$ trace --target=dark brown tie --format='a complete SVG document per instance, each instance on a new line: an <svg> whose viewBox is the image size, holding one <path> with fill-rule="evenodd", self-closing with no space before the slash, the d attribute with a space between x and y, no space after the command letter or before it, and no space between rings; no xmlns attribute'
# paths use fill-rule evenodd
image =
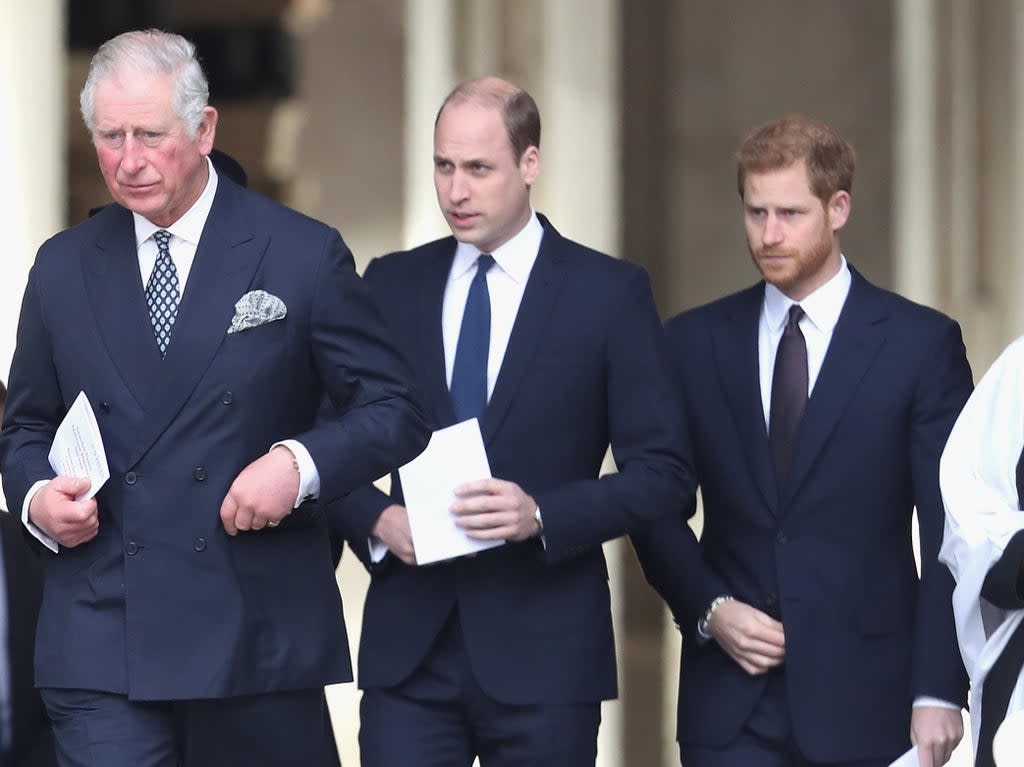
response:
<svg viewBox="0 0 1024 767"><path fill-rule="evenodd" d="M784 492L798 431L808 398L808 366L806 342L798 324L805 313L797 303L789 308L788 320L777 350L773 377L769 421L769 439L775 461L779 490Z"/></svg>

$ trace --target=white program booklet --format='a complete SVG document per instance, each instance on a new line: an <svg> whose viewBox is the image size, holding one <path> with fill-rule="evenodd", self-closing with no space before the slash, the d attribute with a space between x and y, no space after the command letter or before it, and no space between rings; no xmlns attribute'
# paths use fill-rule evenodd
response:
<svg viewBox="0 0 1024 767"><path fill-rule="evenodd" d="M434 432L426 448L419 456L399 470L417 561L421 565L457 557L502 545L504 540L480 541L469 538L457 524L449 508L455 500L453 489L462 483L491 477L489 466L478 421L474 418L444 429Z"/></svg>
<svg viewBox="0 0 1024 767"><path fill-rule="evenodd" d="M891 763L890 767L920 767L917 747L915 745L907 752L892 763Z"/></svg>
<svg viewBox="0 0 1024 767"><path fill-rule="evenodd" d="M90 488L75 499L80 501L92 498L107 480L110 475L100 432L91 404L83 390L78 396L56 431L48 457L51 466L58 475L74 477L87 477L91 483Z"/></svg>

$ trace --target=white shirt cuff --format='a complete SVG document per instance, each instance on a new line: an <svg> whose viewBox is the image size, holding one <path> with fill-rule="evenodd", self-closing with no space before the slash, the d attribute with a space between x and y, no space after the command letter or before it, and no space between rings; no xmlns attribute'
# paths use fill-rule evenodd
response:
<svg viewBox="0 0 1024 767"><path fill-rule="evenodd" d="M383 559L389 551L388 547L383 541L371 535L368 541L368 545L371 561L375 564L383 560Z"/></svg>
<svg viewBox="0 0 1024 767"><path fill-rule="evenodd" d="M918 696L913 703L913 708L924 707L934 707L960 711L962 706L944 700L927 696Z"/></svg>
<svg viewBox="0 0 1024 767"><path fill-rule="evenodd" d="M543 521L539 505L538 505L535 512L535 517L537 520L540 527L540 532L539 537L542 544L542 548L546 551L546 539L543 530L544 530Z"/></svg>
<svg viewBox="0 0 1024 767"><path fill-rule="evenodd" d="M23 523L30 533L45 546L54 553L59 553L59 545L56 540L52 538L32 523L29 517L29 510L31 502L40 489L47 484L51 480L40 480L33 485L29 490L24 499L21 518Z"/></svg>
<svg viewBox="0 0 1024 767"><path fill-rule="evenodd" d="M297 508L305 501L319 497L320 489L320 478L317 468L308 451L301 443L295 440L290 439L274 443L271 447L284 446L291 451L298 465L299 477L299 488L293 508Z"/></svg>

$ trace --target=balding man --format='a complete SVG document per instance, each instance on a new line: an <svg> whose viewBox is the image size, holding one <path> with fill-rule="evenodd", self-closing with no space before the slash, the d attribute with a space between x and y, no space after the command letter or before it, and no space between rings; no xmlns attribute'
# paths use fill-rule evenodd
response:
<svg viewBox="0 0 1024 767"><path fill-rule="evenodd" d="M434 180L439 204L453 236L374 261L365 276L413 367L435 428L479 417L493 478L459 486L452 512L472 539L507 539L506 545L442 564L418 567L400 487L389 496L367 487L343 504L357 554L372 563L366 540L375 536L390 552L373 565L360 650L359 682L364 689L360 743L364 767L467 767L477 755L484 767L594 764L601 701L616 696L616 668L606 568L600 544L676 507L691 484L657 316L645 271L567 240L530 206L530 192L540 173L540 117L531 95L509 82L490 77L460 85L445 99L435 123ZM602 460L610 443L620 472L599 478Z"/></svg>

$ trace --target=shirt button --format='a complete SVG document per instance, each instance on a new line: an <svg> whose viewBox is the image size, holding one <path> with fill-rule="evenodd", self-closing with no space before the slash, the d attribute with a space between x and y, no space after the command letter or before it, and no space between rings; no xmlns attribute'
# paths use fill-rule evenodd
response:
<svg viewBox="0 0 1024 767"><path fill-rule="evenodd" d="M225 391L222 396L221 400L223 404L228 405L233 402L233 392L229 391Z"/></svg>
<svg viewBox="0 0 1024 767"><path fill-rule="evenodd" d="M207 547L207 542L204 538L200 537L195 540L193 545L196 552L200 552L205 551Z"/></svg>
<svg viewBox="0 0 1024 767"><path fill-rule="evenodd" d="M100 403L99 408L100 411L105 414L109 413L111 409L110 403L104 401Z"/></svg>
<svg viewBox="0 0 1024 767"><path fill-rule="evenodd" d="M776 536L776 540L778 544L784 544L788 543L788 538L782 530L778 531Z"/></svg>
<svg viewBox="0 0 1024 767"><path fill-rule="evenodd" d="M138 551L138 547L137 543L133 541L128 541L125 547L125 550L128 555L134 556Z"/></svg>
<svg viewBox="0 0 1024 767"><path fill-rule="evenodd" d="M129 470L124 476L124 480L125 484L130 485L134 485L137 480L137 476L135 472Z"/></svg>
<svg viewBox="0 0 1024 767"><path fill-rule="evenodd" d="M207 477L207 470L203 467L197 467L194 471L194 478L198 481L204 481Z"/></svg>

